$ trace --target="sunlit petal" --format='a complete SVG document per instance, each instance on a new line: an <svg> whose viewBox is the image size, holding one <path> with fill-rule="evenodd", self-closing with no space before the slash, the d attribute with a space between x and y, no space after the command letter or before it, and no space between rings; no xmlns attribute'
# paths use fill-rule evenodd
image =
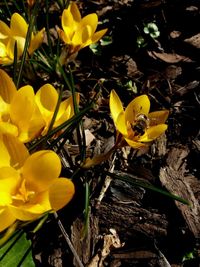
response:
<svg viewBox="0 0 200 267"><path fill-rule="evenodd" d="M147 129L145 134L139 138L139 141L142 142L148 142L152 141L157 138L166 131L168 126L165 124L158 124L160 125L153 126L148 129Z"/></svg>
<svg viewBox="0 0 200 267"><path fill-rule="evenodd" d="M120 99L115 91L116 90L112 90L110 94L110 102L109 102L111 114L115 124L117 120L117 119L119 116L119 114L123 113L124 110L123 107L122 103Z"/></svg>
<svg viewBox="0 0 200 267"><path fill-rule="evenodd" d="M14 195L21 179L20 176L19 172L15 169L11 167L1 167L0 170L0 185L1 183L0 190L2 192L6 192L10 194L8 195ZM1 207L1 203L0 205Z"/></svg>
<svg viewBox="0 0 200 267"><path fill-rule="evenodd" d="M167 110L160 110L162 111L157 111L149 113L148 117L150 121L150 126L152 126L165 123L169 115L169 111Z"/></svg>
<svg viewBox="0 0 200 267"><path fill-rule="evenodd" d="M29 205L31 204L26 204L18 207L13 205L11 205L8 207L10 212L12 213L15 218L19 220L24 221L34 220L38 218L46 211L43 206L42 206L39 204L35 204Z"/></svg>
<svg viewBox="0 0 200 267"><path fill-rule="evenodd" d="M10 36L11 34L11 33L10 29L6 23L0 20L0 39L4 39Z"/></svg>
<svg viewBox="0 0 200 267"><path fill-rule="evenodd" d="M146 145L140 142L137 142L133 140L127 138L123 138L126 140L127 144L133 148L137 149L141 148L145 146Z"/></svg>
<svg viewBox="0 0 200 267"><path fill-rule="evenodd" d="M14 13L11 18L10 28L12 33L12 35L18 36L26 38L27 31L28 29L28 25L22 16L17 13Z"/></svg>
<svg viewBox="0 0 200 267"><path fill-rule="evenodd" d="M38 32L31 40L30 45L28 51L30 55L37 49L38 49L41 44L42 44L44 37L45 28L44 28Z"/></svg>
<svg viewBox="0 0 200 267"><path fill-rule="evenodd" d="M7 122L0 121L0 133L3 134L10 134L16 137L19 135L19 132L17 127L11 123Z"/></svg>
<svg viewBox="0 0 200 267"><path fill-rule="evenodd" d="M74 185L71 180L70 180L66 178L58 178L60 179L56 179L54 183L50 186L49 193L49 199L53 210L58 210L64 207L72 198L74 194L75 190Z"/></svg>
<svg viewBox="0 0 200 267"><path fill-rule="evenodd" d="M10 103L13 97L17 90L14 83L7 73L4 71L0 69L0 82L1 80L0 89L0 95L2 98L6 103Z"/></svg>
<svg viewBox="0 0 200 267"><path fill-rule="evenodd" d="M27 187L31 190L32 190L40 192L46 190L59 175L61 170L61 165L60 160L57 154L52 151L48 150L44 150L36 152L29 157L25 163L23 169L23 176L26 177L27 185Z"/></svg>
<svg viewBox="0 0 200 267"><path fill-rule="evenodd" d="M62 14L62 18L61 21L62 27L66 35L68 35L71 40L73 33L77 26L76 22L75 24L74 21L73 16L70 11L69 9L65 9Z"/></svg>
<svg viewBox="0 0 200 267"><path fill-rule="evenodd" d="M19 89L13 98L11 102L10 109L10 116L13 123L18 126L19 130L20 131L28 128L34 109L34 99L35 97L33 89L31 86L27 85Z"/></svg>
<svg viewBox="0 0 200 267"><path fill-rule="evenodd" d="M71 5L70 3L69 7L71 14L72 12L73 18L76 22L80 22L81 20L81 15L77 5L75 2L71 2Z"/></svg>
<svg viewBox="0 0 200 267"><path fill-rule="evenodd" d="M108 29L105 29L95 32L93 36L92 37L92 43L95 43L99 41L106 33Z"/></svg>
<svg viewBox="0 0 200 267"><path fill-rule="evenodd" d="M136 115L140 114L144 114L144 115L148 116L148 115L150 108L150 103L149 99L147 95L142 95L135 98L130 102L125 110L126 121L127 120L133 122L135 119Z"/></svg>
<svg viewBox="0 0 200 267"><path fill-rule="evenodd" d="M0 148L1 146L0 153L0 167L4 167L9 166L13 167L16 169L18 169L22 167L26 159L28 158L29 154L28 150L27 149L24 144L20 142L17 138L11 135L2 135L0 139Z"/></svg>
<svg viewBox="0 0 200 267"><path fill-rule="evenodd" d="M91 35L93 35L96 30L98 22L98 18L96 13L92 13L92 14L87 15L84 17L82 19L79 25L80 28L83 28L87 26L88 24L91 28Z"/></svg>
<svg viewBox="0 0 200 267"><path fill-rule="evenodd" d="M128 135L127 124L126 120L125 119L125 113L124 111L120 113L116 120L115 125L117 129L121 134L126 136Z"/></svg>
<svg viewBox="0 0 200 267"><path fill-rule="evenodd" d="M10 211L8 208L2 209L0 207L0 232L4 230L13 224L16 220L15 216Z"/></svg>
<svg viewBox="0 0 200 267"><path fill-rule="evenodd" d="M50 84L45 84L40 88L36 94L36 102L38 106L40 111L44 117L45 118L48 120L49 118L55 110L56 105L58 100L58 94L55 88Z"/></svg>

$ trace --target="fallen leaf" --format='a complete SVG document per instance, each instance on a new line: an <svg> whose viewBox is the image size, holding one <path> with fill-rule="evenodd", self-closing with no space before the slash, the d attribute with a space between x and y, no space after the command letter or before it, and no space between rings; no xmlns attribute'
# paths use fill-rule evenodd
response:
<svg viewBox="0 0 200 267"><path fill-rule="evenodd" d="M185 56L174 53L167 53L163 52L161 53L153 51L148 51L148 55L153 58L155 59L159 59L167 63L171 63L186 62L193 62L190 58L186 57Z"/></svg>

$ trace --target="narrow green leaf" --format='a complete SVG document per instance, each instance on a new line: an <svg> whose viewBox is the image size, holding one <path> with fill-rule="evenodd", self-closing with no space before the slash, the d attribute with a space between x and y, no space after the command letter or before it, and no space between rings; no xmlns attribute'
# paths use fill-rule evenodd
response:
<svg viewBox="0 0 200 267"><path fill-rule="evenodd" d="M4 246L0 248L0 266L5 267L12 267L14 266L19 267L17 266L24 267L35 267L35 265L32 256L31 241L27 240L26 235L23 231L18 231L20 232L15 233L10 239Z"/></svg>
<svg viewBox="0 0 200 267"><path fill-rule="evenodd" d="M148 182L142 179L137 178L137 177L130 174L125 173L121 172L117 172L120 174L118 175L114 173L107 172L105 173L111 177L111 178L118 179L124 181L125 181L136 186L145 188L156 192L171 198L184 204L189 205L190 205L189 201L171 193L161 189L157 187L152 185Z"/></svg>

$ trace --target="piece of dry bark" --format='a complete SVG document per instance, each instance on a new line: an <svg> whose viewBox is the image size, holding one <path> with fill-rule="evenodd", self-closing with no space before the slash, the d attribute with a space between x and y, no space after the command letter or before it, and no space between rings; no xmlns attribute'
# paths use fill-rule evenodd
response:
<svg viewBox="0 0 200 267"><path fill-rule="evenodd" d="M187 147L182 146L180 147L174 147L169 151L165 166L160 169L160 180L163 185L173 194L177 195L189 201L190 205L186 205L176 201L176 205L180 210L190 230L193 234L195 238L200 238L200 208L199 203L194 194L193 188L196 186L198 188L200 183L197 178L190 174L186 170L186 158L189 152Z"/></svg>
<svg viewBox="0 0 200 267"><path fill-rule="evenodd" d="M71 239L74 247L81 260L84 264L88 263L90 259L94 254L94 252L95 246L99 239L99 234L98 221L97 217L93 216L89 216L90 218L88 225L87 232L88 233L83 233L84 225L84 221L79 218L78 218L74 221L72 226L71 229L72 234L71 235ZM74 267L79 267L78 266L75 260L74 261Z"/></svg>

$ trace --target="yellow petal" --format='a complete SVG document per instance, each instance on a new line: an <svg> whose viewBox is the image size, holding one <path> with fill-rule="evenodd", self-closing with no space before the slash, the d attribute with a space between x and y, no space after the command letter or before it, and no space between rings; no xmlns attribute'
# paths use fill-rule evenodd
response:
<svg viewBox="0 0 200 267"><path fill-rule="evenodd" d="M14 13L11 18L10 28L11 30L11 34L14 36L19 36L25 38L26 38L27 31L28 29L28 25L24 19L20 14L16 13Z"/></svg>
<svg viewBox="0 0 200 267"><path fill-rule="evenodd" d="M2 192L6 192L10 194L8 195L13 195L15 194L21 180L21 179L20 175L18 171L11 167L4 167L0 168L0 185L1 183L0 191ZM1 198L0 196L0 200L1 202ZM1 207L1 203L0 205Z"/></svg>
<svg viewBox="0 0 200 267"><path fill-rule="evenodd" d="M74 20L73 16L70 11L70 9L65 9L62 14L61 22L63 30L70 40L73 36L75 29L76 31L77 24Z"/></svg>
<svg viewBox="0 0 200 267"><path fill-rule="evenodd" d="M18 138L21 142L25 143L30 141L40 136L45 126L45 121L44 121L42 116L37 106L35 106L34 112L32 118L31 118L27 128L21 128L20 131Z"/></svg>
<svg viewBox="0 0 200 267"><path fill-rule="evenodd" d="M150 121L150 126L152 126L160 124L164 124L166 121L169 115L169 111L167 110L160 110L162 111L157 111L149 113L148 117Z"/></svg>
<svg viewBox="0 0 200 267"><path fill-rule="evenodd" d="M45 120L48 121L52 118L51 117L49 118L54 112L58 99L58 94L55 88L50 84L45 84L40 88L36 94L36 102L42 115L43 115Z"/></svg>
<svg viewBox="0 0 200 267"><path fill-rule="evenodd" d="M18 133L18 128L14 125L12 123L6 122L1 122L0 120L0 133L3 134L10 134L16 137L18 136L19 132Z"/></svg>
<svg viewBox="0 0 200 267"><path fill-rule="evenodd" d="M127 123L125 119L125 113L124 111L120 113L116 120L115 125L117 129L122 135L127 136L128 134Z"/></svg>
<svg viewBox="0 0 200 267"><path fill-rule="evenodd" d="M9 38L7 43L6 48L7 56L10 58L11 62L12 63L13 63L14 57L14 50L15 44L17 41L13 38ZM21 53L19 49L17 49L17 58L18 58L22 55L19 53Z"/></svg>
<svg viewBox="0 0 200 267"><path fill-rule="evenodd" d="M127 138L123 138L126 140L127 144L133 148L138 149L145 146L147 145L140 142L137 142Z"/></svg>
<svg viewBox="0 0 200 267"><path fill-rule="evenodd" d="M0 167L4 167L9 166L13 167L16 169L17 169L21 168L24 164L25 160L28 158L29 154L28 150L27 149L24 144L20 142L17 138L10 135L5 135L7 134L0 136L0 148L1 146L0 153Z"/></svg>
<svg viewBox="0 0 200 267"><path fill-rule="evenodd" d="M63 31L64 30L58 29L58 33L61 39L62 39L64 43L69 44L71 43L71 37L68 33Z"/></svg>
<svg viewBox="0 0 200 267"><path fill-rule="evenodd" d="M59 109L54 125L54 127L56 127L60 125L69 119L74 115L74 112L73 99L71 95L70 97L62 102L61 103ZM79 104L80 98L80 94L76 93L76 103Z"/></svg>
<svg viewBox="0 0 200 267"><path fill-rule="evenodd" d="M145 134L139 138L139 141L142 142L148 142L152 141L160 136L160 135L166 131L168 126L165 124L158 124L160 125L153 126L146 130Z"/></svg>
<svg viewBox="0 0 200 267"><path fill-rule="evenodd" d="M76 22L80 22L81 20L81 15L77 5L75 2L73 2L68 6L70 7L68 7L73 16L73 18Z"/></svg>
<svg viewBox="0 0 200 267"><path fill-rule="evenodd" d="M4 39L11 35L11 33L10 29L7 24L2 21L0 21L0 39Z"/></svg>
<svg viewBox="0 0 200 267"><path fill-rule="evenodd" d="M25 39L24 37L20 37L16 36L18 37L13 38L13 42L10 46L10 51L12 48L12 53L14 56L14 52L15 40L17 43L17 57L20 58L24 50L25 43Z"/></svg>
<svg viewBox="0 0 200 267"><path fill-rule="evenodd" d="M122 103L120 99L115 91L116 90L112 90L110 94L110 101L109 103L110 107L111 115L113 119L114 123L116 123L117 119L118 118L120 113L124 113L122 112L124 111Z"/></svg>
<svg viewBox="0 0 200 267"><path fill-rule="evenodd" d="M27 189L39 192L47 190L48 188L54 181L59 176L61 169L61 163L59 158L55 152L48 150L42 150L37 152L36 152L29 157L26 161L23 168L23 177L25 177L26 181Z"/></svg>
<svg viewBox="0 0 200 267"><path fill-rule="evenodd" d="M0 203L0 207L5 206L6 206L12 203L12 199L10 194L8 193L10 192L1 191L3 189L0 189ZM4 187L4 183L1 181L3 184Z"/></svg>
<svg viewBox="0 0 200 267"><path fill-rule="evenodd" d="M142 95L137 97L130 102L125 110L126 121L127 119L130 122L134 122L135 118L138 114L143 114L147 116L148 116L149 111L150 107L150 103L149 99L147 95Z"/></svg>
<svg viewBox="0 0 200 267"><path fill-rule="evenodd" d="M75 190L74 185L70 179L64 178L58 178L60 179L56 179L54 183L50 186L49 191L49 198L52 209L57 211L58 210L64 207L72 198L74 194Z"/></svg>
<svg viewBox="0 0 200 267"><path fill-rule="evenodd" d="M13 98L11 102L10 109L10 113L11 121L16 125L17 125L20 132L28 129L30 122L32 116L34 111L34 101L35 97L33 89L31 86L27 85L19 89Z"/></svg>
<svg viewBox="0 0 200 267"><path fill-rule="evenodd" d="M28 51L30 55L37 49L38 49L41 44L42 44L44 37L45 28L44 28L38 32L32 39L30 43L30 45Z"/></svg>
<svg viewBox="0 0 200 267"><path fill-rule="evenodd" d="M15 216L12 214L8 208L4 208L6 209L0 209L0 232L1 232L7 228L15 222L16 220Z"/></svg>
<svg viewBox="0 0 200 267"><path fill-rule="evenodd" d="M6 103L10 103L14 95L17 90L14 83L7 73L4 71L0 69L0 82L1 80L0 89L0 95L2 98Z"/></svg>
<svg viewBox="0 0 200 267"><path fill-rule="evenodd" d="M25 204L19 207L11 205L8 207L10 212L11 212L16 219L23 221L29 221L34 220L40 217L46 211L43 206L42 206L38 204L34 204L28 205L30 204Z"/></svg>
<svg viewBox="0 0 200 267"><path fill-rule="evenodd" d="M0 59L7 57L7 52L6 49L7 51L6 45L2 42L0 42Z"/></svg>
<svg viewBox="0 0 200 267"><path fill-rule="evenodd" d="M82 28L83 29L88 25L89 25L91 29L91 33L90 36L92 36L96 30L98 22L98 17L96 13L91 13L93 14L89 14L82 18L81 22L79 23L77 31Z"/></svg>
<svg viewBox="0 0 200 267"><path fill-rule="evenodd" d="M106 33L108 29L105 29L95 32L93 36L92 37L92 43L95 43L99 41Z"/></svg>

